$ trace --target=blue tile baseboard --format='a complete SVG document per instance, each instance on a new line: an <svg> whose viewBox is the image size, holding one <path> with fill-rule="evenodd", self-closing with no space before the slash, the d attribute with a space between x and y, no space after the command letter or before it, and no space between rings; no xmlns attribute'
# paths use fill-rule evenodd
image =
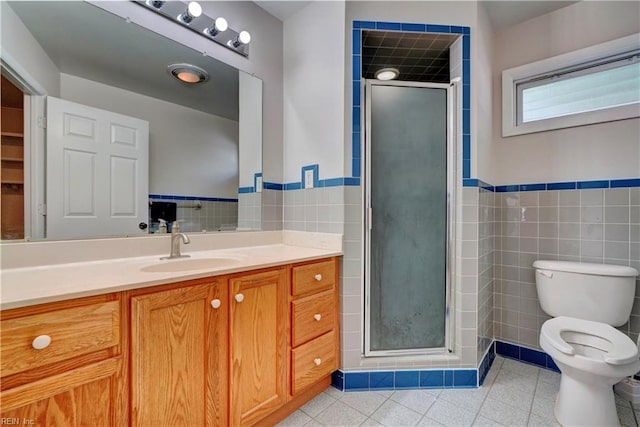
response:
<svg viewBox="0 0 640 427"><path fill-rule="evenodd" d="M501 356L555 371L556 372L560 372L557 366L553 361L551 357L541 350L533 349L502 341L496 341L495 344L496 353Z"/></svg>
<svg viewBox="0 0 640 427"><path fill-rule="evenodd" d="M482 386L487 375L495 359L496 354L495 343L496 342L492 342L489 346L482 360L478 369L478 385Z"/></svg>
<svg viewBox="0 0 640 427"><path fill-rule="evenodd" d="M430 370L406 370L384 371L354 371L346 372L339 370L334 372L332 376L332 385L342 391L396 390L408 389L453 388L478 388L478 369L432 369Z"/></svg>

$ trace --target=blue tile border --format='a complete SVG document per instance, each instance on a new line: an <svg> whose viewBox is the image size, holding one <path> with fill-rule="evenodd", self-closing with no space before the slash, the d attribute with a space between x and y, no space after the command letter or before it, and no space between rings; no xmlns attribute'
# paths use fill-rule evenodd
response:
<svg viewBox="0 0 640 427"><path fill-rule="evenodd" d="M238 189L238 193L241 194L253 193L257 192L258 184L258 178L262 178L262 172L257 172L259 173L254 173L253 182L253 186L249 187L239 187Z"/></svg>
<svg viewBox="0 0 640 427"><path fill-rule="evenodd" d="M352 178L359 178L361 174L361 146L360 142L362 126L361 119L361 90L362 86L361 49L362 30L373 30L396 31L430 33L460 34L462 38L462 125L463 141L468 141L463 146L462 155L463 161L462 178L467 179L471 177L471 87L471 50L470 27L435 24L353 20L351 32L352 60L352 165L351 172Z"/></svg>
<svg viewBox="0 0 640 427"><path fill-rule="evenodd" d="M238 202L237 198L210 197L190 196L168 195L156 194L149 194L148 197L149 199L160 200L188 201L195 201L224 202Z"/></svg>
<svg viewBox="0 0 640 427"><path fill-rule="evenodd" d="M492 342L488 348L482 360L478 369L478 377L479 375L478 384L480 386L482 386L491 367L495 359L496 354L495 343L496 342Z"/></svg>
<svg viewBox="0 0 640 427"><path fill-rule="evenodd" d="M551 370L556 372L560 372L557 366L553 361L552 358L543 351L501 341L495 341L495 350L498 355L508 358L516 360L543 368Z"/></svg>
<svg viewBox="0 0 640 427"><path fill-rule="evenodd" d="M342 391L394 390L442 388L478 388L478 369L430 369L428 370L406 370L384 371L335 371L332 375L332 385Z"/></svg>
<svg viewBox="0 0 640 427"><path fill-rule="evenodd" d="M617 179L607 180L574 181L547 183L540 183L505 185L492 186L476 178L467 178L463 180L463 187L481 187L490 191L501 192L547 191L560 190L600 189L625 188L633 188L640 187L640 178Z"/></svg>

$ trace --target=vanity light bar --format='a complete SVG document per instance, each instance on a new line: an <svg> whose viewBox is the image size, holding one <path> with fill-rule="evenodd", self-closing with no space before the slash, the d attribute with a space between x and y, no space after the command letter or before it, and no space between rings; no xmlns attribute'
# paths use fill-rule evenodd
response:
<svg viewBox="0 0 640 427"><path fill-rule="evenodd" d="M246 57L248 57L249 51L249 43L251 39L249 32L245 31L236 31L228 27L227 21L222 17L212 18L203 13L200 5L196 2L185 3L178 1L135 0L134 2L167 18L201 35L202 36Z"/></svg>

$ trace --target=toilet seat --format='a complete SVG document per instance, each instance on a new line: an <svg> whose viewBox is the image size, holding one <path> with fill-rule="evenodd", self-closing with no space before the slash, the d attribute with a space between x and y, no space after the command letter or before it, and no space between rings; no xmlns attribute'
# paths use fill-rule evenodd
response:
<svg viewBox="0 0 640 427"><path fill-rule="evenodd" d="M639 360L638 348L628 336L608 324L563 316L560 316L546 321L541 328L541 341L545 340L550 345L560 352L570 356L575 356L575 348L563 338L563 334L569 334L574 333L574 337L579 337L582 344L598 348L604 352L603 361L610 365L625 365Z"/></svg>

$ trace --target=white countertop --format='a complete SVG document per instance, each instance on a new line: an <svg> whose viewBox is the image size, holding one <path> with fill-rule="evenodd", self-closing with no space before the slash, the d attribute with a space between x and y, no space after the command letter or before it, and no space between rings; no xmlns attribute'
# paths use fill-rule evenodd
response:
<svg viewBox="0 0 640 427"><path fill-rule="evenodd" d="M159 285L180 281L251 270L329 257L342 255L341 247L322 248L303 246L291 239L284 239L286 243L278 243L256 246L249 246L210 250L190 251L183 247L183 253L191 256L177 260L161 260L159 255L125 258L13 268L4 268L1 273L0 310L8 309L68 299ZM155 272L149 270L159 265L208 258L222 259L222 265L215 265L204 267L197 265L197 269L189 269L185 271ZM213 259L212 264L220 264Z"/></svg>

